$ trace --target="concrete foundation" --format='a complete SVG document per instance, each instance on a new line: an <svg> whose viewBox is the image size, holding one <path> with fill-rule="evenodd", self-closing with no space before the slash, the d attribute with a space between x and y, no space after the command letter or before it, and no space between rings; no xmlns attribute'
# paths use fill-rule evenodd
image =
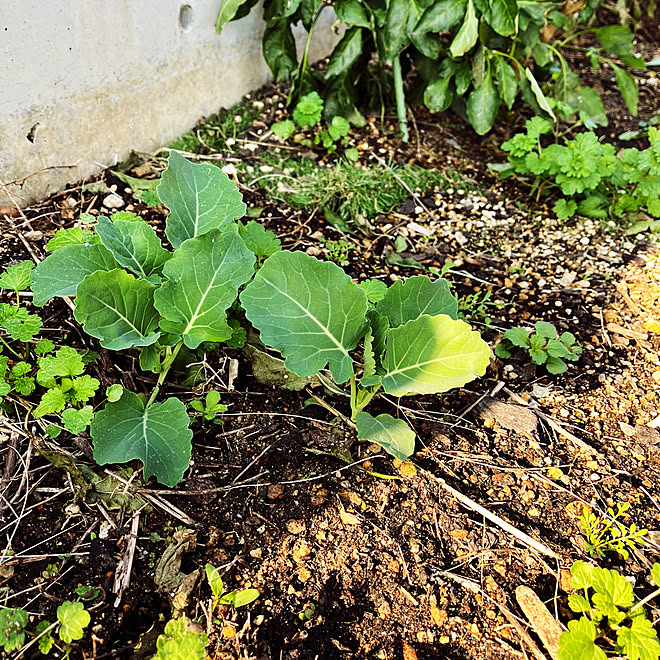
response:
<svg viewBox="0 0 660 660"><path fill-rule="evenodd" d="M27 205L126 158L131 149L153 152L193 126L197 119L237 102L245 94L269 81L271 74L261 54L262 20L259 5L247 17L225 26L220 37L214 32L215 21L220 4L219 0L90 0L84 3L73 3L68 0L4 0L0 24L0 179L20 205ZM317 58L329 53L336 39L329 27L335 17L328 11L315 31L311 57ZM298 35L301 45L306 35L301 28ZM8 200L0 189L0 205Z"/></svg>

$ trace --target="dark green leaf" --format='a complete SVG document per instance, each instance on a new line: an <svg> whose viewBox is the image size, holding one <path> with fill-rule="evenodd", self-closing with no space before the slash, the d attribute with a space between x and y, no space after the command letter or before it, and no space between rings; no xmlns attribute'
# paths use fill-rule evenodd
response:
<svg viewBox="0 0 660 660"><path fill-rule="evenodd" d="M358 27L354 27L347 30L343 37L335 47L329 59L326 71L326 79L334 78L349 71L351 67L360 55L362 51L362 28Z"/></svg>
<svg viewBox="0 0 660 660"><path fill-rule="evenodd" d="M420 34L444 32L449 30L459 23L466 14L467 0L441 0L431 4L423 14L413 32Z"/></svg>
<svg viewBox="0 0 660 660"><path fill-rule="evenodd" d="M499 58L497 65L497 70L498 92L501 99L506 105L508 109L511 109L516 97L518 88L516 74L512 66L505 62L503 58Z"/></svg>
<svg viewBox="0 0 660 660"><path fill-rule="evenodd" d="M604 50L612 54L619 55L630 55L633 48L633 40L634 36L627 27L620 25L610 25L598 28L593 30Z"/></svg>
<svg viewBox="0 0 660 660"><path fill-rule="evenodd" d="M349 26L356 26L368 28L370 27L369 19L366 11L362 4L357 0L335 0L334 5L335 12L338 18L343 21Z"/></svg>
<svg viewBox="0 0 660 660"><path fill-rule="evenodd" d="M224 25L233 19L241 6L247 1L245 0L222 0L216 21L215 29L217 34L220 35Z"/></svg>
<svg viewBox="0 0 660 660"><path fill-rule="evenodd" d="M472 126L479 135L483 135L489 131L492 127L500 105L500 99L490 73L488 72L481 85L471 92L467 102L467 116Z"/></svg>
<svg viewBox="0 0 660 660"><path fill-rule="evenodd" d="M415 434L405 421L395 418L388 414L382 414L374 417L363 411L358 413L355 420L358 432L358 439L375 443L379 445L396 458L402 461L407 460L414 451L415 443Z"/></svg>
<svg viewBox="0 0 660 660"><path fill-rule="evenodd" d="M608 125L608 121L603 104L597 92L590 87L582 86L580 91L581 103L579 113L580 119L587 129L594 129L597 125L604 127Z"/></svg>
<svg viewBox="0 0 660 660"><path fill-rule="evenodd" d="M263 41L263 56L274 75L277 82L289 80L298 67L296 44L288 22L286 19L277 21L268 22L264 32Z"/></svg>
<svg viewBox="0 0 660 660"><path fill-rule="evenodd" d="M488 23L497 33L503 36L512 36L516 31L517 26L518 6L515 0L490 0L487 4L490 10L485 16Z"/></svg>

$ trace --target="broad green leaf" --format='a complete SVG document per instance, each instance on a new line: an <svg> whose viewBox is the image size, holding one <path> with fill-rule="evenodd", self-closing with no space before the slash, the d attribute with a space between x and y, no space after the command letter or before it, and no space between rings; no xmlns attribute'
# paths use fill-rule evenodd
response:
<svg viewBox="0 0 660 660"><path fill-rule="evenodd" d="M371 387L380 384L380 378L377 373L377 365L376 358L373 347L373 335L370 327L366 332L364 340L363 363L363 374L359 384L364 388Z"/></svg>
<svg viewBox="0 0 660 660"><path fill-rule="evenodd" d="M386 373L382 378L383 389L388 393L397 396L438 393L462 386L485 373L490 357L490 349L477 332L471 330L468 324L443 314L436 316L423 316L387 331L386 348L382 363Z"/></svg>
<svg viewBox="0 0 660 660"><path fill-rule="evenodd" d="M526 66L525 70L525 74L535 98L540 108L551 116L554 121L557 121L556 117L553 112L547 100L530 69Z"/></svg>
<svg viewBox="0 0 660 660"><path fill-rule="evenodd" d="M16 291L20 291L29 289L32 283L32 271L34 268L34 262L26 260L9 267L0 276L0 288L9 289Z"/></svg>
<svg viewBox="0 0 660 660"><path fill-rule="evenodd" d="M83 603L79 602L64 601L57 609L57 616L60 626L58 634L60 639L67 644L82 638L84 633L84 629L89 625L91 618L90 614L85 609Z"/></svg>
<svg viewBox="0 0 660 660"><path fill-rule="evenodd" d="M459 58L473 48L477 41L478 35L478 24L472 0L468 0L467 5L467 9L463 23L460 29L456 35L450 46L450 52L453 58Z"/></svg>
<svg viewBox="0 0 660 660"><path fill-rule="evenodd" d="M283 140L287 140L289 138L293 135L296 129L295 123L291 119L287 119L280 122L275 123L271 125L271 131L278 137Z"/></svg>
<svg viewBox="0 0 660 660"><path fill-rule="evenodd" d="M609 25L592 30L594 31L601 45L606 52L617 55L630 55L633 49L633 42L634 36L626 26L620 25Z"/></svg>
<svg viewBox="0 0 660 660"><path fill-rule="evenodd" d="M582 86L580 90L581 102L579 113L580 119L587 129L592 129L598 126L604 127L608 125L608 119L601 99L597 92L590 87Z"/></svg>
<svg viewBox="0 0 660 660"><path fill-rule="evenodd" d="M536 334L542 337L549 339L553 339L557 337L557 331L555 327L551 323L543 321L537 321L534 326Z"/></svg>
<svg viewBox="0 0 660 660"><path fill-rule="evenodd" d="M81 354L75 349L68 346L64 346L56 352L54 356L47 357L39 361L40 368L49 370L52 375L58 377L71 377L81 375L84 371L84 365Z"/></svg>
<svg viewBox="0 0 660 660"><path fill-rule="evenodd" d="M170 261L166 263L163 273L168 279L154 294L154 305L163 317L159 325L166 332L182 335L186 346L195 349L204 341L224 341L232 335L232 330L227 323L226 309L236 300L239 287L250 279L254 272L255 257L239 237L237 229L235 225L223 232L214 231L187 241L180 246Z"/></svg>
<svg viewBox="0 0 660 660"><path fill-rule="evenodd" d="M397 57L401 51L405 49L410 43L407 30L409 15L414 12L416 7L415 3L408 0L389 0L385 23L382 33L382 41L384 48L384 56L386 60L390 61Z"/></svg>
<svg viewBox="0 0 660 660"><path fill-rule="evenodd" d="M424 94L424 103L431 113L441 112L445 110L451 105L454 95L450 85L452 77L450 74L436 80L426 87Z"/></svg>
<svg viewBox="0 0 660 660"><path fill-rule="evenodd" d="M160 336L156 329L160 317L153 304L153 300L155 287L146 281L140 280L120 269L110 271L98 271L86 277L79 285L74 316L88 334L101 340L101 345L110 350L117 350L153 344Z"/></svg>
<svg viewBox="0 0 660 660"><path fill-rule="evenodd" d="M2 324L11 338L18 341L27 342L31 340L40 330L43 324L42 320L38 315L29 313L25 308L15 308L16 312L14 316L4 321Z"/></svg>
<svg viewBox="0 0 660 660"><path fill-rule="evenodd" d="M545 366L549 373L557 375L558 374L565 373L567 370L567 365L562 359L557 357L549 356L550 357L544 358L545 362Z"/></svg>
<svg viewBox="0 0 660 660"><path fill-rule="evenodd" d="M644 616L638 616L633 619L630 628L622 627L617 631L617 642L629 660L658 660L660 657L660 642L652 623Z"/></svg>
<svg viewBox="0 0 660 660"><path fill-rule="evenodd" d="M490 26L499 34L503 36L511 36L517 31L518 7L516 0L490 0L487 4L489 9L488 13L485 17Z"/></svg>
<svg viewBox="0 0 660 660"><path fill-rule="evenodd" d="M190 462L192 432L188 427L190 421L185 406L179 399L172 397L161 403L155 403L146 409L141 399L133 393L125 389L120 400L106 405L104 409L96 413L90 427L94 448L94 458L100 465L125 462L136 459L142 460L145 481L154 475L160 483L173 487L180 481Z"/></svg>
<svg viewBox="0 0 660 660"><path fill-rule="evenodd" d="M246 207L242 200L242 196L235 185L221 169L207 163L195 164L171 150L168 161L168 166L157 189L160 199L171 210L166 222L166 235L173 247L177 248L187 239L202 235L213 229L220 229L232 223L234 219L244 215Z"/></svg>
<svg viewBox="0 0 660 660"><path fill-rule="evenodd" d="M423 14L413 32L421 34L444 32L449 30L459 23L466 13L467 0L440 0L430 4Z"/></svg>
<svg viewBox="0 0 660 660"><path fill-rule="evenodd" d="M497 70L498 92L500 97L510 111L512 107L518 90L516 74L512 66L505 62L503 58L499 58L497 64Z"/></svg>
<svg viewBox="0 0 660 660"><path fill-rule="evenodd" d="M381 446L390 454L401 461L405 461L413 454L415 446L415 433L403 420L395 418L388 414L382 414L375 417L363 411L358 413L355 419L359 439L369 442L373 442Z"/></svg>
<svg viewBox="0 0 660 660"><path fill-rule="evenodd" d="M7 652L21 649L25 641L25 628L28 624L29 617L28 612L21 608L15 608L11 609L0 605L0 630L2 634L0 636L0 648L2 648Z"/></svg>
<svg viewBox="0 0 660 660"><path fill-rule="evenodd" d="M390 327L397 327L407 322L423 315L433 316L444 314L456 320L458 309L458 301L451 292L449 283L443 278L432 281L426 276L414 276L404 280L398 280L387 289L383 298L377 305L377 311L388 319Z"/></svg>
<svg viewBox="0 0 660 660"><path fill-rule="evenodd" d="M607 656L603 650L596 646L595 641L597 633L595 625L586 617L583 617L578 620L569 621L568 626L569 630L561 634L559 641L560 646L557 654L558 660L607 660Z"/></svg>
<svg viewBox="0 0 660 660"><path fill-rule="evenodd" d="M87 374L81 376L72 380L72 392L70 392L72 402L75 404L84 404L95 395L100 383L99 383L98 379L94 378Z"/></svg>
<svg viewBox="0 0 660 660"><path fill-rule="evenodd" d="M616 81L623 99L628 109L633 116L637 116L638 108L638 89L637 84L633 76L628 72L615 64L611 63L615 76Z"/></svg>
<svg viewBox="0 0 660 660"><path fill-rule="evenodd" d="M355 62L362 52L362 28L358 27L354 27L347 30L338 44L334 48L327 65L325 77L328 79L336 77L348 71Z"/></svg>
<svg viewBox="0 0 660 660"><path fill-rule="evenodd" d="M352 359L349 353L356 345L364 331L367 298L365 292L359 287L335 264L318 260L303 253L281 251L269 257L240 297L248 319L261 333L261 341L283 353L286 367L300 376L312 376L328 365L336 383L346 382L352 372Z"/></svg>
<svg viewBox="0 0 660 660"><path fill-rule="evenodd" d="M148 223L141 219L135 221L123 220L116 220L112 222L106 217L100 216L96 230L101 241L106 248L112 252L117 262L130 270L142 279L148 280L151 275L160 271L165 262L173 255L164 249L154 230Z"/></svg>
<svg viewBox="0 0 660 660"><path fill-rule="evenodd" d="M220 35L225 24L233 19L241 6L247 1L245 0L222 0L216 21L215 28L217 34Z"/></svg>
<svg viewBox="0 0 660 660"><path fill-rule="evenodd" d="M157 652L152 660L204 660L206 656L205 649L208 639L206 634L193 632L186 627L186 616L176 619L172 619L166 624L164 633L159 636L156 642Z"/></svg>
<svg viewBox="0 0 660 660"><path fill-rule="evenodd" d="M480 85L472 90L468 98L466 111L468 119L475 130L479 135L483 135L489 131L492 127L499 108L500 102L499 96L493 81L489 70Z"/></svg>
<svg viewBox="0 0 660 660"><path fill-rule="evenodd" d="M568 598L568 604L571 610L572 611L578 613L585 612L589 612L591 609L591 605L587 599L583 596L576 594L571 594Z"/></svg>
<svg viewBox="0 0 660 660"><path fill-rule="evenodd" d="M262 43L262 53L277 82L289 80L298 67L296 43L288 21L285 19L281 20L268 21L264 33Z"/></svg>
<svg viewBox="0 0 660 660"><path fill-rule="evenodd" d="M36 355L44 355L54 350L54 345L52 341L46 338L43 338L35 345L33 350Z"/></svg>
<svg viewBox="0 0 660 660"><path fill-rule="evenodd" d="M62 412L62 424L67 430L73 434L80 434L86 429L94 416L94 412L92 406L86 406L82 409L68 408Z"/></svg>
<svg viewBox="0 0 660 660"><path fill-rule="evenodd" d="M71 245L58 249L38 265L33 272L33 300L35 305L42 306L54 297L59 296L75 296L78 285L87 276L99 270L112 270L119 266L110 251L101 244L92 245Z"/></svg>

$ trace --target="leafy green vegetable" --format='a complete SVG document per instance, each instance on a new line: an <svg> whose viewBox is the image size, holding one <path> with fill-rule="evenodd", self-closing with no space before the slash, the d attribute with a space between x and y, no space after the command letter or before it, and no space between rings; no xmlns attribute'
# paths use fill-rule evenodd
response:
<svg viewBox="0 0 660 660"><path fill-rule="evenodd" d="M100 239L93 231L84 229L77 227L67 228L59 229L46 245L46 250L52 252L58 249L72 245L81 245L99 243Z"/></svg>
<svg viewBox="0 0 660 660"><path fill-rule="evenodd" d="M356 416L355 421L358 433L358 438L365 441L377 443L397 459L404 461L414 452L415 442L415 434L405 421L395 418L388 414L382 414L374 417L362 410Z"/></svg>
<svg viewBox="0 0 660 660"><path fill-rule="evenodd" d="M166 222L166 235L173 247L178 248L186 239L200 236L213 229L220 229L227 226L245 213L246 207L239 192L234 184L222 170L210 164L194 164L172 150L168 160L169 165L163 175L157 190L161 200L171 210Z"/></svg>
<svg viewBox="0 0 660 660"><path fill-rule="evenodd" d="M194 632L186 628L186 617L172 619L166 624L164 633L159 636L156 641L157 652L152 660L205 660L205 649L208 639L206 634Z"/></svg>
<svg viewBox="0 0 660 660"><path fill-rule="evenodd" d="M96 414L91 424L90 432L94 440L94 458L100 465L137 459L143 462L145 479L153 475L163 484L173 486L179 482L190 461L192 431L188 428L190 420L182 402L172 397L161 403L154 403L147 407L138 396L125 389L120 400L108 404Z"/></svg>
<svg viewBox="0 0 660 660"><path fill-rule="evenodd" d="M337 266L329 262L321 262L303 253L278 252L270 256L240 296L247 318L261 333L261 340L283 353L286 367L301 377L314 375L328 364L333 377L337 383L347 382L352 370L352 359L349 354L362 336L367 305L366 294Z"/></svg>
<svg viewBox="0 0 660 660"><path fill-rule="evenodd" d="M293 113L293 120L301 127L314 126L320 122L323 109L323 101L317 92L312 92L301 97ZM330 67L332 63L329 63L329 70L332 71ZM332 75L330 73L326 75Z"/></svg>

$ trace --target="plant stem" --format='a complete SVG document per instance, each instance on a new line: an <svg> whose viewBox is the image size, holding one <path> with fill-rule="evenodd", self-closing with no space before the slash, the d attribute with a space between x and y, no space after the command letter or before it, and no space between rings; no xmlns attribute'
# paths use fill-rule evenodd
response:
<svg viewBox="0 0 660 660"><path fill-rule="evenodd" d="M642 600L635 604L628 612L628 616L633 612L638 609L644 606L648 602L653 599L660 594L660 588L654 591Z"/></svg>
<svg viewBox="0 0 660 660"><path fill-rule="evenodd" d="M0 340L9 351L15 356L19 359L21 359L21 355L14 350L7 342L3 337L0 337Z"/></svg>
<svg viewBox="0 0 660 660"><path fill-rule="evenodd" d="M169 370L177 357L179 352L183 345L183 338L176 345L169 356L163 361L158 379L156 384L145 407L145 409L150 407L155 400L166 377Z"/></svg>
<svg viewBox="0 0 660 660"><path fill-rule="evenodd" d="M393 59L393 72L395 92L397 112L397 115L401 132L402 142L407 143L409 142L409 136L407 126L407 121L405 100L402 75L400 58L400 54Z"/></svg>

